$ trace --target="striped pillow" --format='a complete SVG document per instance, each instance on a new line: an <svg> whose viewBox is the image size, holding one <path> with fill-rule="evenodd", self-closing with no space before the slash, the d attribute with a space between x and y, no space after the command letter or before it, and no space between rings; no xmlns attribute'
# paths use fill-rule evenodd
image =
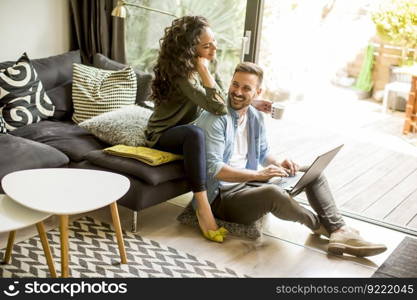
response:
<svg viewBox="0 0 417 300"><path fill-rule="evenodd" d="M74 111L72 119L76 124L106 112L112 111L125 106L134 104L136 96L137 82L136 76L132 68L128 67L122 70L116 71L109 71L74 63L73 66L73 73L72 96Z"/></svg>

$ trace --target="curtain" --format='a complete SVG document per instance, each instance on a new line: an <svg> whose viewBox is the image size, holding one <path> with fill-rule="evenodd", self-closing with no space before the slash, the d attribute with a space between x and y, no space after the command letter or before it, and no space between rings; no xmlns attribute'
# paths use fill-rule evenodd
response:
<svg viewBox="0 0 417 300"><path fill-rule="evenodd" d="M106 56L121 63L126 63L125 38L125 20L121 18L111 16L111 12L116 5L117 0L70 0L71 11L74 29L73 32L74 36L75 46L80 49L83 63L88 64L92 64L92 58L95 53L101 53Z"/></svg>

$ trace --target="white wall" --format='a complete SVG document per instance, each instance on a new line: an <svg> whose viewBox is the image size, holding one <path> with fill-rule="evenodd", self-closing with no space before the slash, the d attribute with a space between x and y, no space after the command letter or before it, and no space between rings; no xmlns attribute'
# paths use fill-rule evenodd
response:
<svg viewBox="0 0 417 300"><path fill-rule="evenodd" d="M63 53L70 49L70 23L69 0L0 0L0 61L11 60L17 60L23 52L27 52L29 58L40 58Z"/></svg>

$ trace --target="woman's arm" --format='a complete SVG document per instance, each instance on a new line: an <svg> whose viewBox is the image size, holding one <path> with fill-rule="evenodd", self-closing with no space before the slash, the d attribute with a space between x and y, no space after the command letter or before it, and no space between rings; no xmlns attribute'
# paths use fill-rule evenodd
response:
<svg viewBox="0 0 417 300"><path fill-rule="evenodd" d="M216 84L214 77L212 75L209 70L209 61L205 58L201 57L197 57L196 62L196 68L199 75L202 81L204 87L211 88L215 88L215 84Z"/></svg>
<svg viewBox="0 0 417 300"><path fill-rule="evenodd" d="M177 83L179 88L186 98L193 102L200 107L209 112L218 115L223 115L227 113L227 107L225 98L222 89L214 82L214 87L210 87L202 86L197 80L182 78L178 78Z"/></svg>

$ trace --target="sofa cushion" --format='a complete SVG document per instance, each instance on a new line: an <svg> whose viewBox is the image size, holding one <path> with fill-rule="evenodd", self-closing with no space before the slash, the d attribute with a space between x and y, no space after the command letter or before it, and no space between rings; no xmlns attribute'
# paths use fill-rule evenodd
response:
<svg viewBox="0 0 417 300"><path fill-rule="evenodd" d="M153 111L136 105L132 105L110 112L108 112L92 118L80 123L79 126L86 129L101 140L112 145L117 145L119 144L131 146L143 146L145 143L145 131L149 118Z"/></svg>
<svg viewBox="0 0 417 300"><path fill-rule="evenodd" d="M72 115L73 110L72 97L72 92L71 88L72 84L72 63L81 63L80 50L72 51L59 55L51 56L46 58L36 59L32 60L33 65L36 70L37 71L45 89L55 106L55 112L53 118L59 120L69 119Z"/></svg>
<svg viewBox="0 0 417 300"><path fill-rule="evenodd" d="M159 150L153 148L138 146L138 147L122 145L117 145L110 147L103 150L105 152L112 155L130 158L137 160L152 166L157 166L168 163L174 161L183 159L183 155L177 154L172 153Z"/></svg>
<svg viewBox="0 0 417 300"><path fill-rule="evenodd" d="M108 146L108 145L100 141L84 129L71 122L42 121L42 122L17 129L10 134L12 134L49 145L63 152L73 161L81 161L87 153L93 150L102 149Z"/></svg>
<svg viewBox="0 0 417 300"><path fill-rule="evenodd" d="M0 70L0 101L1 113L4 119L8 132L29 124L35 123L53 116L55 108L51 100L46 93L36 71L25 52L14 65L8 68Z"/></svg>
<svg viewBox="0 0 417 300"><path fill-rule="evenodd" d="M69 158L62 152L50 146L12 135L0 135L0 179L11 172L27 169L42 168L52 168L66 166L69 162Z"/></svg>
<svg viewBox="0 0 417 300"><path fill-rule="evenodd" d="M136 104L148 108L152 108L146 102L151 94L151 86L153 78L153 75L149 73L143 72L134 68L135 73L137 78L137 87ZM93 64L95 67L107 70L120 70L128 66L123 64L116 61L112 60L105 56L97 52L93 57Z"/></svg>
<svg viewBox="0 0 417 300"><path fill-rule="evenodd" d="M157 185L171 180L185 178L185 173L183 163L183 161L177 161L158 166L150 166L134 159L114 156L103 152L100 150L98 151L90 151L85 157L86 160L95 165L113 170L119 172L135 176L147 183L153 185Z"/></svg>
<svg viewBox="0 0 417 300"><path fill-rule="evenodd" d="M112 111L125 106L132 105L135 103L137 81L133 70L130 66L125 69L117 71L112 71L104 70L79 64L73 64L73 74L72 95L74 111L72 119L77 124L83 121L106 112Z"/></svg>
<svg viewBox="0 0 417 300"><path fill-rule="evenodd" d="M55 111L54 116L50 119L54 120L63 121L70 120L73 113L72 92L72 81L70 81L47 91L50 98L55 105Z"/></svg>
<svg viewBox="0 0 417 300"><path fill-rule="evenodd" d="M186 193L190 191L191 189L187 180L185 179L179 179L165 182L156 186L148 184L135 176L127 174L124 174L129 180L131 184L129 190L122 198L117 201L117 203L135 211L139 211ZM70 162L69 167L73 168L92 169L96 170L109 171L109 169L98 166L85 160L80 162Z"/></svg>

